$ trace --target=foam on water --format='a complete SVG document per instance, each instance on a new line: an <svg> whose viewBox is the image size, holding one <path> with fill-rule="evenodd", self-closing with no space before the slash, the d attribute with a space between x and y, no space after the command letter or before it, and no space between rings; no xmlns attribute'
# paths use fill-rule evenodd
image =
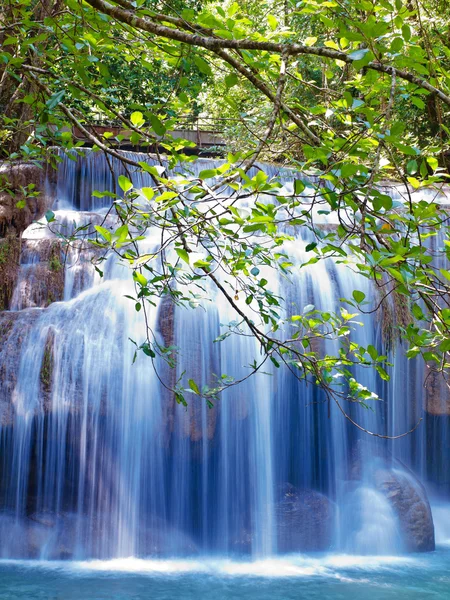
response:
<svg viewBox="0 0 450 600"><path fill-rule="evenodd" d="M114 573L171 576L190 574L204 574L215 576L278 578L301 577L335 577L343 570L371 572L398 569L404 567L420 567L425 562L418 558L394 556L365 556L343 555L308 556L295 554L288 557L249 561L235 561L225 558L200 557L195 559L172 559L168 560L158 559L144 559L132 557L108 560L72 561L0 560L0 566L18 566L22 568L65 571L72 574L97 573Z"/></svg>

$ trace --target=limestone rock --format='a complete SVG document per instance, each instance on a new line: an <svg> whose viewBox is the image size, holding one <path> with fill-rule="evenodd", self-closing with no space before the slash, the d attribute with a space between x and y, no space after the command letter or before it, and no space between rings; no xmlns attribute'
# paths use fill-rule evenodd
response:
<svg viewBox="0 0 450 600"><path fill-rule="evenodd" d="M384 468L378 468L374 474L376 488L383 493L391 505L398 519L406 550L410 552L420 552L433 551L435 547L434 525L430 507L425 490L420 482L409 472L395 468L390 469Z"/></svg>
<svg viewBox="0 0 450 600"><path fill-rule="evenodd" d="M427 368L426 373L424 401L424 408L429 414L437 416L444 415L450 415L450 390L443 374L432 370L431 368Z"/></svg>
<svg viewBox="0 0 450 600"><path fill-rule="evenodd" d="M278 552L292 552L324 551L330 548L332 542L335 519L335 504L323 494L313 490L299 490L287 483L282 491L281 498L275 505L275 516L277 524L277 534Z"/></svg>
<svg viewBox="0 0 450 600"><path fill-rule="evenodd" d="M0 424L5 425L12 423L13 413L12 395L17 382L18 375L23 342L41 312L38 310L28 310L19 312L0 312Z"/></svg>
<svg viewBox="0 0 450 600"><path fill-rule="evenodd" d="M20 254L21 244L20 239L13 233L9 232L5 238L0 238L0 311L9 309L14 290L17 282L19 270Z"/></svg>
<svg viewBox="0 0 450 600"><path fill-rule="evenodd" d="M182 555L186 556L198 554L198 549L195 543L189 535L166 523L162 519L151 518L149 526L143 527L139 534L138 547L137 551L139 556L159 556Z"/></svg>
<svg viewBox="0 0 450 600"><path fill-rule="evenodd" d="M22 244L21 263L11 303L11 309L16 310L33 307L45 307L56 301L62 300L64 295L65 272L64 267L64 256L60 240L46 239L38 240L23 240Z"/></svg>
<svg viewBox="0 0 450 600"><path fill-rule="evenodd" d="M14 231L16 235L20 235L32 222L41 218L52 205L54 200L50 185L46 185L46 168L40 168L37 164L22 162L0 164L0 237L4 237L8 231ZM30 184L35 186L30 190ZM26 188L28 193L24 194Z"/></svg>

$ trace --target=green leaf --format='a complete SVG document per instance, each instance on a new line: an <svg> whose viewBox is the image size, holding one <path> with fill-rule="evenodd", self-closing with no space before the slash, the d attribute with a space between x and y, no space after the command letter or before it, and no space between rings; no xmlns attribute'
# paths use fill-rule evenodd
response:
<svg viewBox="0 0 450 600"><path fill-rule="evenodd" d="M427 162L434 171L438 168L439 164L437 159L434 157L430 157L432 156L426 158Z"/></svg>
<svg viewBox="0 0 450 600"><path fill-rule="evenodd" d="M118 178L118 183L120 187L125 193L131 189L132 189L133 185L131 181L126 177L124 175L120 175Z"/></svg>
<svg viewBox="0 0 450 600"><path fill-rule="evenodd" d="M127 237L129 232L128 231L128 226L125 224L120 227L114 232L114 237L116 237L119 244L124 241Z"/></svg>
<svg viewBox="0 0 450 600"><path fill-rule="evenodd" d="M149 164L142 161L138 162L138 163L141 168L155 177L159 177L163 174L166 169L166 168L161 165L149 165Z"/></svg>
<svg viewBox="0 0 450 600"><path fill-rule="evenodd" d="M352 59L354 61L360 60L364 58L369 51L369 49L359 49L353 52L348 55L350 59Z"/></svg>
<svg viewBox="0 0 450 600"><path fill-rule="evenodd" d="M410 99L412 103L413 104L420 109L424 109L425 107L425 103L422 99L417 97L418 96L412 96Z"/></svg>
<svg viewBox="0 0 450 600"><path fill-rule="evenodd" d="M180 248L176 248L175 250L177 254L182 260L188 264L189 264L189 253L184 249Z"/></svg>
<svg viewBox="0 0 450 600"><path fill-rule="evenodd" d="M405 41L407 42L410 40L411 36L411 29L409 25L408 24L404 24L402 27L402 34Z"/></svg>
<svg viewBox="0 0 450 600"><path fill-rule="evenodd" d="M397 53L401 51L403 47L404 43L403 39L399 37L395 37L392 42L390 46L390 52L393 53Z"/></svg>
<svg viewBox="0 0 450 600"><path fill-rule="evenodd" d="M280 363L272 356L270 356L270 359L272 363L273 363L276 368L280 368Z"/></svg>
<svg viewBox="0 0 450 600"><path fill-rule="evenodd" d="M198 176L200 180L201 179L203 180L205 179L209 179L215 177L217 174L217 170L215 169L207 169L200 171L200 172Z"/></svg>
<svg viewBox="0 0 450 600"><path fill-rule="evenodd" d="M200 391L196 383L193 379L189 379L188 382L190 388L195 394L200 395Z"/></svg>
<svg viewBox="0 0 450 600"><path fill-rule="evenodd" d="M305 189L305 185L303 181L299 179L295 179L294 182L294 191L296 195L300 195L304 190Z"/></svg>
<svg viewBox="0 0 450 600"><path fill-rule="evenodd" d="M195 64L199 70L201 72L206 75L212 76L212 71L210 65L202 58L198 56L195 56L194 59Z"/></svg>
<svg viewBox="0 0 450 600"><path fill-rule="evenodd" d="M155 358L156 356L155 352L153 350L148 342L145 342L147 343L142 344L141 348L146 355L152 357L150 358Z"/></svg>
<svg viewBox="0 0 450 600"><path fill-rule="evenodd" d="M317 246L317 242L311 242L305 247L305 251L308 252L314 250Z"/></svg>
<svg viewBox="0 0 450 600"><path fill-rule="evenodd" d="M354 290L352 294L352 295L354 299L358 304L364 301L364 300L366 296L363 292L358 290Z"/></svg>
<svg viewBox="0 0 450 600"><path fill-rule="evenodd" d="M138 111L136 111L131 114L130 119L133 125L138 126L143 124L144 122L144 120L142 112Z"/></svg>
<svg viewBox="0 0 450 600"><path fill-rule="evenodd" d="M50 110L56 107L59 102L61 102L65 94L65 93L64 89L53 94L46 103L47 108Z"/></svg>
<svg viewBox="0 0 450 600"><path fill-rule="evenodd" d="M169 200L171 200L179 195L175 192L171 191L165 191L160 195L155 198L155 201L159 203L159 202L163 202Z"/></svg>
<svg viewBox="0 0 450 600"><path fill-rule="evenodd" d="M388 381L390 380L390 376L387 373L384 368L379 365L376 365L375 367L380 376L383 380Z"/></svg>
<svg viewBox="0 0 450 600"><path fill-rule="evenodd" d="M151 114L149 118L153 131L159 136L164 136L166 132L166 128L165 127L159 118L155 115Z"/></svg>
<svg viewBox="0 0 450 600"><path fill-rule="evenodd" d="M110 231L105 228L101 226L96 226L98 225L94 226L95 230L107 241L110 242L112 238L112 235Z"/></svg>
<svg viewBox="0 0 450 600"><path fill-rule="evenodd" d="M177 403L187 407L187 403L182 393L178 392L175 392L175 398Z"/></svg>
<svg viewBox="0 0 450 600"><path fill-rule="evenodd" d="M277 27L278 25L278 21L274 15L270 14L269 14L267 18L268 22L269 25L273 32Z"/></svg>
<svg viewBox="0 0 450 600"><path fill-rule="evenodd" d="M369 345L367 348L367 351L373 361L374 361L377 359L378 355L378 353L376 349L373 345Z"/></svg>
<svg viewBox="0 0 450 600"><path fill-rule="evenodd" d="M307 37L304 41L305 45L309 47L309 46L313 46L317 41L318 38L316 37Z"/></svg>
<svg viewBox="0 0 450 600"><path fill-rule="evenodd" d="M45 213L45 216L47 223L51 223L51 222L55 221L55 215L53 211L49 210Z"/></svg>
<svg viewBox="0 0 450 600"><path fill-rule="evenodd" d="M406 170L409 175L413 175L413 174L417 173L418 169L418 164L416 160L410 160L407 164L406 166Z"/></svg>
<svg viewBox="0 0 450 600"><path fill-rule="evenodd" d="M229 89L234 86L238 83L238 76L235 72L228 74L225 78L225 84L227 89Z"/></svg>
<svg viewBox="0 0 450 600"><path fill-rule="evenodd" d="M419 320L423 320L424 317L422 309L419 305L415 304L413 304L412 308L412 312L415 318Z"/></svg>
<svg viewBox="0 0 450 600"><path fill-rule="evenodd" d="M150 187L145 187L140 189L142 193L149 202L154 196L154 189Z"/></svg>
<svg viewBox="0 0 450 600"><path fill-rule="evenodd" d="M146 286L148 282L146 278L137 270L134 270L133 273L133 278L136 282L142 286Z"/></svg>

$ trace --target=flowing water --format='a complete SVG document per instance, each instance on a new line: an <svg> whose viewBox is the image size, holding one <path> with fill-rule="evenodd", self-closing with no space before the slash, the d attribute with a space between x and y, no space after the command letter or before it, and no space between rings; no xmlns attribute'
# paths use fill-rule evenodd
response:
<svg viewBox="0 0 450 600"><path fill-rule="evenodd" d="M423 600L434 599L445 600L450 597L449 578L450 550L444 547L435 554L410 557L359 557L342 555L269 559L252 562L233 562L229 560L185 560L160 561L136 559L124 559L112 561L72 562L6 561L0 564L0 598L12 600L146 600L153 598L160 600L171 600L175 597L190 600L207 597L213 600L233 600L237 598L245 600L358 600L362 597L368 597L372 600Z"/></svg>
<svg viewBox="0 0 450 600"><path fill-rule="evenodd" d="M4 407L0 435L0 496L2 512L0 518L1 591L4 598L128 598L194 596L265 598L353 598L369 588L373 598L434 597L446 586L449 554L443 547L434 555L403 556L409 543L392 496L414 497L415 506L429 507L424 486L435 505L436 540L444 541L450 531L450 429L445 411L425 411L425 368L418 362L405 360L399 347L387 346L382 321L368 314L353 339L388 351L395 364L389 384L362 369L357 378L382 398L367 409L354 405L348 409L354 419L367 429L392 436L409 430L423 417L422 425L408 437L392 442L371 440L344 419L337 407L326 402L323 392L273 368L224 393L212 410L192 394L187 408L177 405L156 377L148 358L141 353L133 364L134 345L146 339L143 319L126 295L134 293L129 271L110 257L101 278L89 260L93 253L81 243L67 254L60 301L49 303L40 287L43 259L50 261L55 234L34 225L26 231L17 286L13 296L11 316L15 318L0 363L12 407ZM213 291L212 299L191 310L157 305L148 314L149 324L159 340L177 345L181 356L177 377L184 372L201 384L210 383L211 373L242 377L259 352L251 337L231 336L219 344L214 341L234 317L226 301ZM58 225L68 231L81 224L104 222L108 198L92 197L93 190L113 190L114 179L102 155L89 153L82 160L63 160L57 175L55 212ZM270 287L284 299L287 312L298 315L308 303L333 312L356 288L375 298L369 281L330 261L297 272L290 280L270 278ZM300 237L287 248L292 258L302 259L307 240ZM133 178L137 187L152 185L146 174ZM336 555L288 555L299 552L333 551ZM214 166L211 160L189 166L194 171ZM431 571L435 579L425 595L424 586ZM347 559L342 554L367 555L367 559ZM280 178L289 186L291 175L283 171ZM274 167L263 166L270 176L278 175ZM157 241L150 237L144 242L150 250ZM115 177L126 170L113 163ZM14 361L7 357L13 348L19 348Z"/></svg>

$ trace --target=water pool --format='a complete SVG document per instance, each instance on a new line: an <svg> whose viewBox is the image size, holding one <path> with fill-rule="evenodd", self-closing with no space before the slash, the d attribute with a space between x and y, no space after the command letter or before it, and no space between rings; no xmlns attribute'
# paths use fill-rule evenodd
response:
<svg viewBox="0 0 450 600"><path fill-rule="evenodd" d="M68 562L16 561L0 561L0 600L198 600L240 599L257 600L391 600L425 600L429 598L450 599L450 546L441 546L435 553L397 557L359 557L343 555L309 556L294 556L251 562L241 562L208 558L191 560L142 560L133 558L108 561Z"/></svg>

